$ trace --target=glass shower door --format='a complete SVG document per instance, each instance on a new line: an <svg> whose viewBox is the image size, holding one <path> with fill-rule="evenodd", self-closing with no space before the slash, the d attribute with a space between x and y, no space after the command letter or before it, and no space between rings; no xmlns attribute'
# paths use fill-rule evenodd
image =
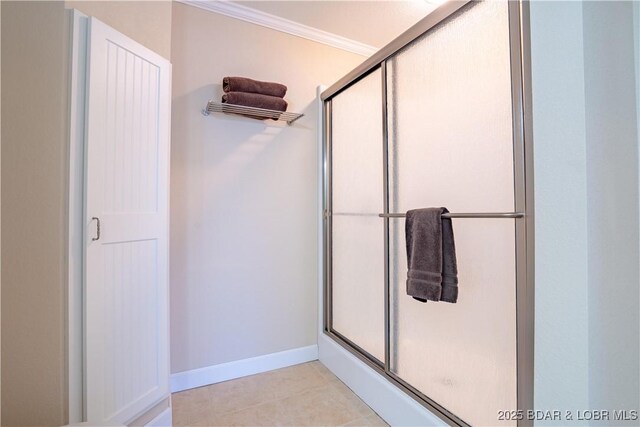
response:
<svg viewBox="0 0 640 427"><path fill-rule="evenodd" d="M332 178L330 214L331 224L331 311L330 330L359 348L378 361L384 364L384 237L383 223L377 215L383 208L383 161L381 72L379 68L331 100L331 174Z"/></svg>
<svg viewBox="0 0 640 427"><path fill-rule="evenodd" d="M480 2L436 27L387 60L389 151L389 203L391 212L405 212L410 209L445 206L452 212L514 212L514 169L508 11L507 2ZM467 423L481 425L500 425L497 411L516 407L516 271L514 219L453 219L459 275L459 295L457 303L431 302L421 303L407 295L405 286L407 269L403 218L391 218L389 227L390 309L390 371L394 375Z"/></svg>

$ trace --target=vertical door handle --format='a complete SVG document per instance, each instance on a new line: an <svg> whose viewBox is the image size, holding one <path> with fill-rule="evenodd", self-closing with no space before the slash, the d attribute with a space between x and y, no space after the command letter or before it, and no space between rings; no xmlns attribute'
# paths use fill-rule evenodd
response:
<svg viewBox="0 0 640 427"><path fill-rule="evenodd" d="M97 233L96 237L94 237L93 236L92 241L96 241L100 239L101 233L101 226L100 219L97 217L92 217L92 220L96 220L97 222Z"/></svg>

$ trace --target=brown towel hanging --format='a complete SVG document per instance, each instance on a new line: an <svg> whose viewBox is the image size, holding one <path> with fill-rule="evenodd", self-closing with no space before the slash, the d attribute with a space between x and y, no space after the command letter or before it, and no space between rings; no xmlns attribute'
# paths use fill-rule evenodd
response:
<svg viewBox="0 0 640 427"><path fill-rule="evenodd" d="M422 302L431 301L440 301L452 303L457 302L458 290L457 267L454 238L451 219L442 217L442 214L450 212L445 208L428 208L411 210L406 213L406 243L408 267L407 288L407 294Z"/></svg>

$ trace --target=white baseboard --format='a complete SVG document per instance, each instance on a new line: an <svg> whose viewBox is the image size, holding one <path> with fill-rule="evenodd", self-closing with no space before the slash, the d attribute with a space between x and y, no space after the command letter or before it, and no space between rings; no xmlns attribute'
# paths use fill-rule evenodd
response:
<svg viewBox="0 0 640 427"><path fill-rule="evenodd" d="M319 359L329 369L390 425L395 426L446 426L447 424L397 387L331 339L323 333L318 335Z"/></svg>
<svg viewBox="0 0 640 427"><path fill-rule="evenodd" d="M312 345L294 349L226 363L182 372L171 375L171 392L177 392L255 374L311 361L318 359L318 345Z"/></svg>
<svg viewBox="0 0 640 427"><path fill-rule="evenodd" d="M168 407L162 412L150 421L149 423L145 424L145 427L172 427L172 408Z"/></svg>

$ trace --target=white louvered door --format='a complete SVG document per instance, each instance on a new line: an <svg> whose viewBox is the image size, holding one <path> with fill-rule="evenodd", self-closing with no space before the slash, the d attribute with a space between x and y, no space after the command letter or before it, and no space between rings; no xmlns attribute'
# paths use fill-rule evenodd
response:
<svg viewBox="0 0 640 427"><path fill-rule="evenodd" d="M85 262L85 394L86 418L91 423L128 423L169 394L168 321L168 212L171 64L162 57L92 17L89 26L86 129Z"/></svg>

